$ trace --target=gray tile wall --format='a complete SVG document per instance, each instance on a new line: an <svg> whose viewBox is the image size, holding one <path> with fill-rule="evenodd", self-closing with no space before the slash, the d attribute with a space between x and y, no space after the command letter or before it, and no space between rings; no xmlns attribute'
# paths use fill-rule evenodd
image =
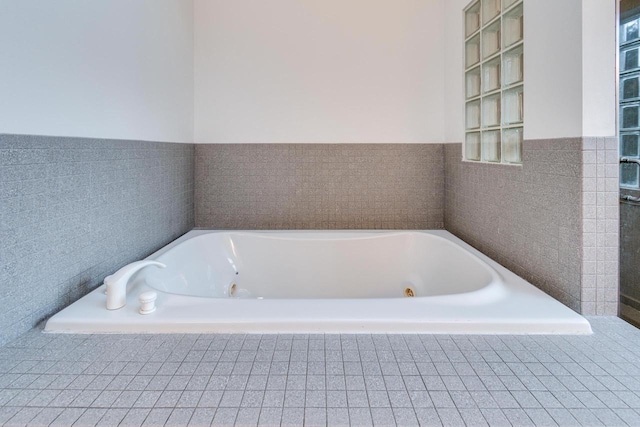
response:
<svg viewBox="0 0 640 427"><path fill-rule="evenodd" d="M437 229L443 227L444 189L443 144L213 144L209 145L196 145L196 226L221 229Z"/></svg>
<svg viewBox="0 0 640 427"><path fill-rule="evenodd" d="M194 224L193 205L194 145L147 142L30 136L0 135L0 345L27 330L39 321L77 299L101 283L103 278L127 263L144 257L192 228Z"/></svg>
<svg viewBox="0 0 640 427"><path fill-rule="evenodd" d="M371 145L305 144L283 145L189 145L131 141L0 135L0 345L96 287L104 277L124 264L142 258L195 226L225 229L423 229L446 228L571 307L586 314L615 314L617 295L617 215L617 163L615 139L577 139L524 142L524 166L491 165L461 162L461 144L397 144Z"/></svg>
<svg viewBox="0 0 640 427"><path fill-rule="evenodd" d="M523 166L496 165L461 161L461 144L448 144L445 149L445 227L516 273L575 310L584 314L616 315L618 294L618 168L617 138L584 138L524 141Z"/></svg>
<svg viewBox="0 0 640 427"><path fill-rule="evenodd" d="M583 264L582 287L582 313L590 315L614 315L618 314L619 286L619 277L618 273L619 261L619 170L618 138L584 138L583 143Z"/></svg>
<svg viewBox="0 0 640 427"><path fill-rule="evenodd" d="M581 311L582 237L582 139L524 141L523 166L496 165L461 161L461 144L447 144L445 149L445 228L460 237L508 268L575 310Z"/></svg>

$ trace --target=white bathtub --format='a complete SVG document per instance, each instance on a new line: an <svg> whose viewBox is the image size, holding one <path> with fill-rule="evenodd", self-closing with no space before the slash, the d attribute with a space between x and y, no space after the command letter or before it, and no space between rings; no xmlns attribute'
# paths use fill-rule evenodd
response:
<svg viewBox="0 0 640 427"><path fill-rule="evenodd" d="M274 232L193 230L149 257L168 265L165 269L147 268L136 275L129 285L126 307L111 311L105 308L104 286L100 287L54 316L48 321L45 330L51 332L100 333L204 333L208 332L239 333L351 333L355 332L384 333L586 334L592 332L587 320L446 231L375 232L371 231L290 231ZM153 289L158 295L156 312L146 315L139 314L138 294Z"/></svg>

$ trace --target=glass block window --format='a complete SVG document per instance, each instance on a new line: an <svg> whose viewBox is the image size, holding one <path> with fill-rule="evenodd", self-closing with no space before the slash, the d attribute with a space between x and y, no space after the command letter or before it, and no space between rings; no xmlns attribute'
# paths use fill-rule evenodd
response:
<svg viewBox="0 0 640 427"><path fill-rule="evenodd" d="M620 187L638 189L640 185L640 166L633 161L640 159L639 145L640 141L640 63L639 59L640 47L640 15L636 14L623 19L620 26L620 62L619 89L620 151L621 158L620 171Z"/></svg>
<svg viewBox="0 0 640 427"><path fill-rule="evenodd" d="M463 152L464 159L470 161L515 164L522 163L524 85L523 84L523 0L475 0L464 9L465 35L465 137ZM628 91L630 95L638 93L638 82L629 81ZM633 53L629 54L629 64L638 67L637 50L634 64Z"/></svg>

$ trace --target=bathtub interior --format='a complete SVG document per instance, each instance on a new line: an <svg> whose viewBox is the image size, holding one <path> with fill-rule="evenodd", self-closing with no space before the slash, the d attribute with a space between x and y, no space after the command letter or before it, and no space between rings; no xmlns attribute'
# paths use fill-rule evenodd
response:
<svg viewBox="0 0 640 427"><path fill-rule="evenodd" d="M497 272L472 254L446 239L426 233L408 232L379 234L347 233L322 234L318 233L270 233L213 232L193 237L154 257L166 265L166 269L149 269L142 273L142 279L151 287L164 292L192 296L218 298L234 297L238 298L289 299L312 298L403 298L408 296L425 297L478 291L499 280Z"/></svg>

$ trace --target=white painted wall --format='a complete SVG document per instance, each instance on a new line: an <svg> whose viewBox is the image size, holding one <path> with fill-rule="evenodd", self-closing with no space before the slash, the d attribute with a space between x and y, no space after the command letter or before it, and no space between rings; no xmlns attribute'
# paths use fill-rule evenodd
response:
<svg viewBox="0 0 640 427"><path fill-rule="evenodd" d="M616 61L617 42L616 37L617 27L613 24L616 20L616 1L582 0L583 10L582 16L583 28L582 39L583 53L582 59L583 77L582 85L583 95L583 135L590 136L609 136L616 135L616 112L617 108L616 87L617 74Z"/></svg>
<svg viewBox="0 0 640 427"><path fill-rule="evenodd" d="M469 0L304 0L273 0L265 3L249 0L121 0L99 1L59 0L0 0L0 132L209 143L273 142L346 143L430 143L462 141L464 111L462 10ZM525 9L525 139L582 136L607 136L615 134L615 1L598 0L526 0Z"/></svg>
<svg viewBox="0 0 640 427"><path fill-rule="evenodd" d="M524 4L524 121L524 139L538 139L582 136L582 88L582 37L581 0L526 0Z"/></svg>
<svg viewBox="0 0 640 427"><path fill-rule="evenodd" d="M444 106L445 114L445 142L454 143L464 141L464 116L465 112L464 77L464 26L463 9L469 4L471 0L445 0L445 55L444 59L445 77L445 102Z"/></svg>
<svg viewBox="0 0 640 427"><path fill-rule="evenodd" d="M195 0L195 142L200 143L416 143L442 142L444 138L444 55L443 0L278 0L264 1L242 0Z"/></svg>
<svg viewBox="0 0 640 427"><path fill-rule="evenodd" d="M525 118L524 137L530 139L573 137L582 135L582 39L581 0L525 0L524 5L525 26L524 31ZM445 109L447 114L445 136L447 142L462 142L464 135L463 20L462 10L469 4L469 0L446 0L445 5L447 52L445 59L447 70L461 70L447 72Z"/></svg>
<svg viewBox="0 0 640 427"><path fill-rule="evenodd" d="M525 139L536 139L585 136L615 136L616 90L615 60L616 44L615 1L601 0L525 0L524 5L525 27L524 31L525 75ZM464 87L462 71L446 73L446 120L445 139L450 142L461 142L464 137ZM463 70L463 30L462 9L468 4L469 0L447 0L445 8L447 43L445 62L447 70Z"/></svg>
<svg viewBox="0 0 640 427"><path fill-rule="evenodd" d="M98 1L64 0L1 0L0 8L0 132L5 133L75 136L186 142L193 141L193 5L191 0L120 0Z"/></svg>

